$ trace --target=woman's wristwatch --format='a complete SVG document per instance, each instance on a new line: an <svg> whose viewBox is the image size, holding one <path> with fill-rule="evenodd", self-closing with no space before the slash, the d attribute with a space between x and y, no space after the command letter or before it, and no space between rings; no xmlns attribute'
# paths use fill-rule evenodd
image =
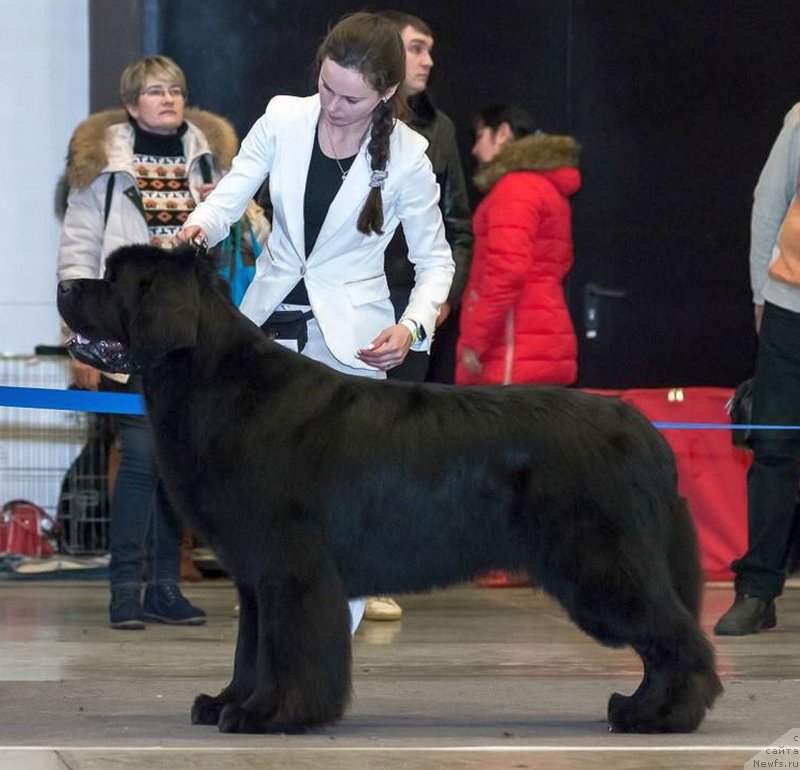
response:
<svg viewBox="0 0 800 770"><path fill-rule="evenodd" d="M411 318L403 318L398 322L408 328L412 336L412 345L413 345L426 338L426 333L424 327Z"/></svg>

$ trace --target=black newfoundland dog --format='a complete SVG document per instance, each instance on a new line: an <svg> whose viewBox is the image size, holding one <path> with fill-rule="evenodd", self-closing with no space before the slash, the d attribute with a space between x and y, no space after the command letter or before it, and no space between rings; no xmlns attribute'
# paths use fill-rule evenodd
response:
<svg viewBox="0 0 800 770"><path fill-rule="evenodd" d="M678 732L695 730L721 691L712 648L700 630L701 575L694 527L676 487L676 467L670 448L643 415L618 400L559 388L529 387L463 388L376 381L343 375L278 346L236 310L224 294L210 259L186 247L170 253L149 246L130 246L110 256L104 279L63 282L59 287L58 308L72 329L87 338L118 340L142 370L147 413L154 428L162 477L171 500L213 549L239 588L241 611L232 681L216 696L198 695L191 720L230 732L296 732L340 719L349 701L351 666L348 597L426 590L468 580L485 569L528 570L537 584L559 601L577 625L604 645L633 647L644 662L644 679L632 696L611 695L607 717L613 731Z"/></svg>

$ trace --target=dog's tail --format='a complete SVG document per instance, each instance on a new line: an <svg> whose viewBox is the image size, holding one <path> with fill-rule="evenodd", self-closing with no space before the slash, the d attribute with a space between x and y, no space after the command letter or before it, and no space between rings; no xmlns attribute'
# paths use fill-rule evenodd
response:
<svg viewBox="0 0 800 770"><path fill-rule="evenodd" d="M683 604L695 619L699 620L702 600L703 575L701 566L699 545L696 530L686 500L677 494L673 505L671 535L668 552L669 563L674 587Z"/></svg>

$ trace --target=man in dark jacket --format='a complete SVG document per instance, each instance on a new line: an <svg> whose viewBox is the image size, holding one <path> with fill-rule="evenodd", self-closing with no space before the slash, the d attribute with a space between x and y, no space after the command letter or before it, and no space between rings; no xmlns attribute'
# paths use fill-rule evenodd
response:
<svg viewBox="0 0 800 770"><path fill-rule="evenodd" d="M452 250L456 271L447 301L441 309L430 357L422 353L410 353L404 364L389 372L388 377L412 381L427 380L452 383L454 378L455 349L458 327L458 312L471 261L473 237L467 191L452 120L434 106L427 88L433 62L431 54L434 42L431 30L424 21L413 15L398 11L385 11L380 14L395 24L404 42L406 54L406 75L402 88L412 110L409 125L429 141L428 154L441 190L441 207L448 241ZM386 253L386 271L393 304L398 318L406 305L413 282L413 270L405 255L407 250L401 228L399 228Z"/></svg>
<svg viewBox="0 0 800 770"><path fill-rule="evenodd" d="M455 368L455 347L458 334L458 312L471 261L473 239L470 213L465 181L451 119L435 107L426 89L433 64L431 53L434 42L431 30L425 22L413 15L398 11L385 11L380 14L395 24L403 40L406 54L406 74L402 88L412 112L409 125L429 141L428 152L441 192L440 203L448 242L451 247L456 269L447 302L441 306L430 354L409 352L403 364L387 372L388 378L416 382L424 380L453 383ZM386 252L385 269L396 316L400 318L407 304L414 281L413 268L407 258L407 247L400 225ZM403 609L389 596L368 597L364 616L366 620L400 620ZM434 330L424 329L424 333L431 334Z"/></svg>

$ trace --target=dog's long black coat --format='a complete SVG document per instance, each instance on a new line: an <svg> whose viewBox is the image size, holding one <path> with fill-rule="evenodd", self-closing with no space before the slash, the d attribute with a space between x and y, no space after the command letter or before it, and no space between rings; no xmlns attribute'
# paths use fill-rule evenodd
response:
<svg viewBox="0 0 800 770"><path fill-rule="evenodd" d="M171 254L144 245L122 248L109 259L104 280L80 280L59 286L59 309L70 326L87 337L121 340L143 369L146 405L155 433L161 471L171 500L215 551L240 590L241 614L232 681L217 697L199 695L192 710L193 721L242 732L296 731L339 719L349 699L351 658L347 597L428 589L470 579L487 568L527 569L537 584L558 599L578 626L606 645L631 645L644 661L645 679L632 696L612 695L607 715L613 731L694 731L720 691L712 649L698 626L701 580L695 531L676 486L676 467L669 446L641 414L617 400L555 387L461 388L376 381L342 375L269 342L219 291L211 263L185 248Z"/></svg>

